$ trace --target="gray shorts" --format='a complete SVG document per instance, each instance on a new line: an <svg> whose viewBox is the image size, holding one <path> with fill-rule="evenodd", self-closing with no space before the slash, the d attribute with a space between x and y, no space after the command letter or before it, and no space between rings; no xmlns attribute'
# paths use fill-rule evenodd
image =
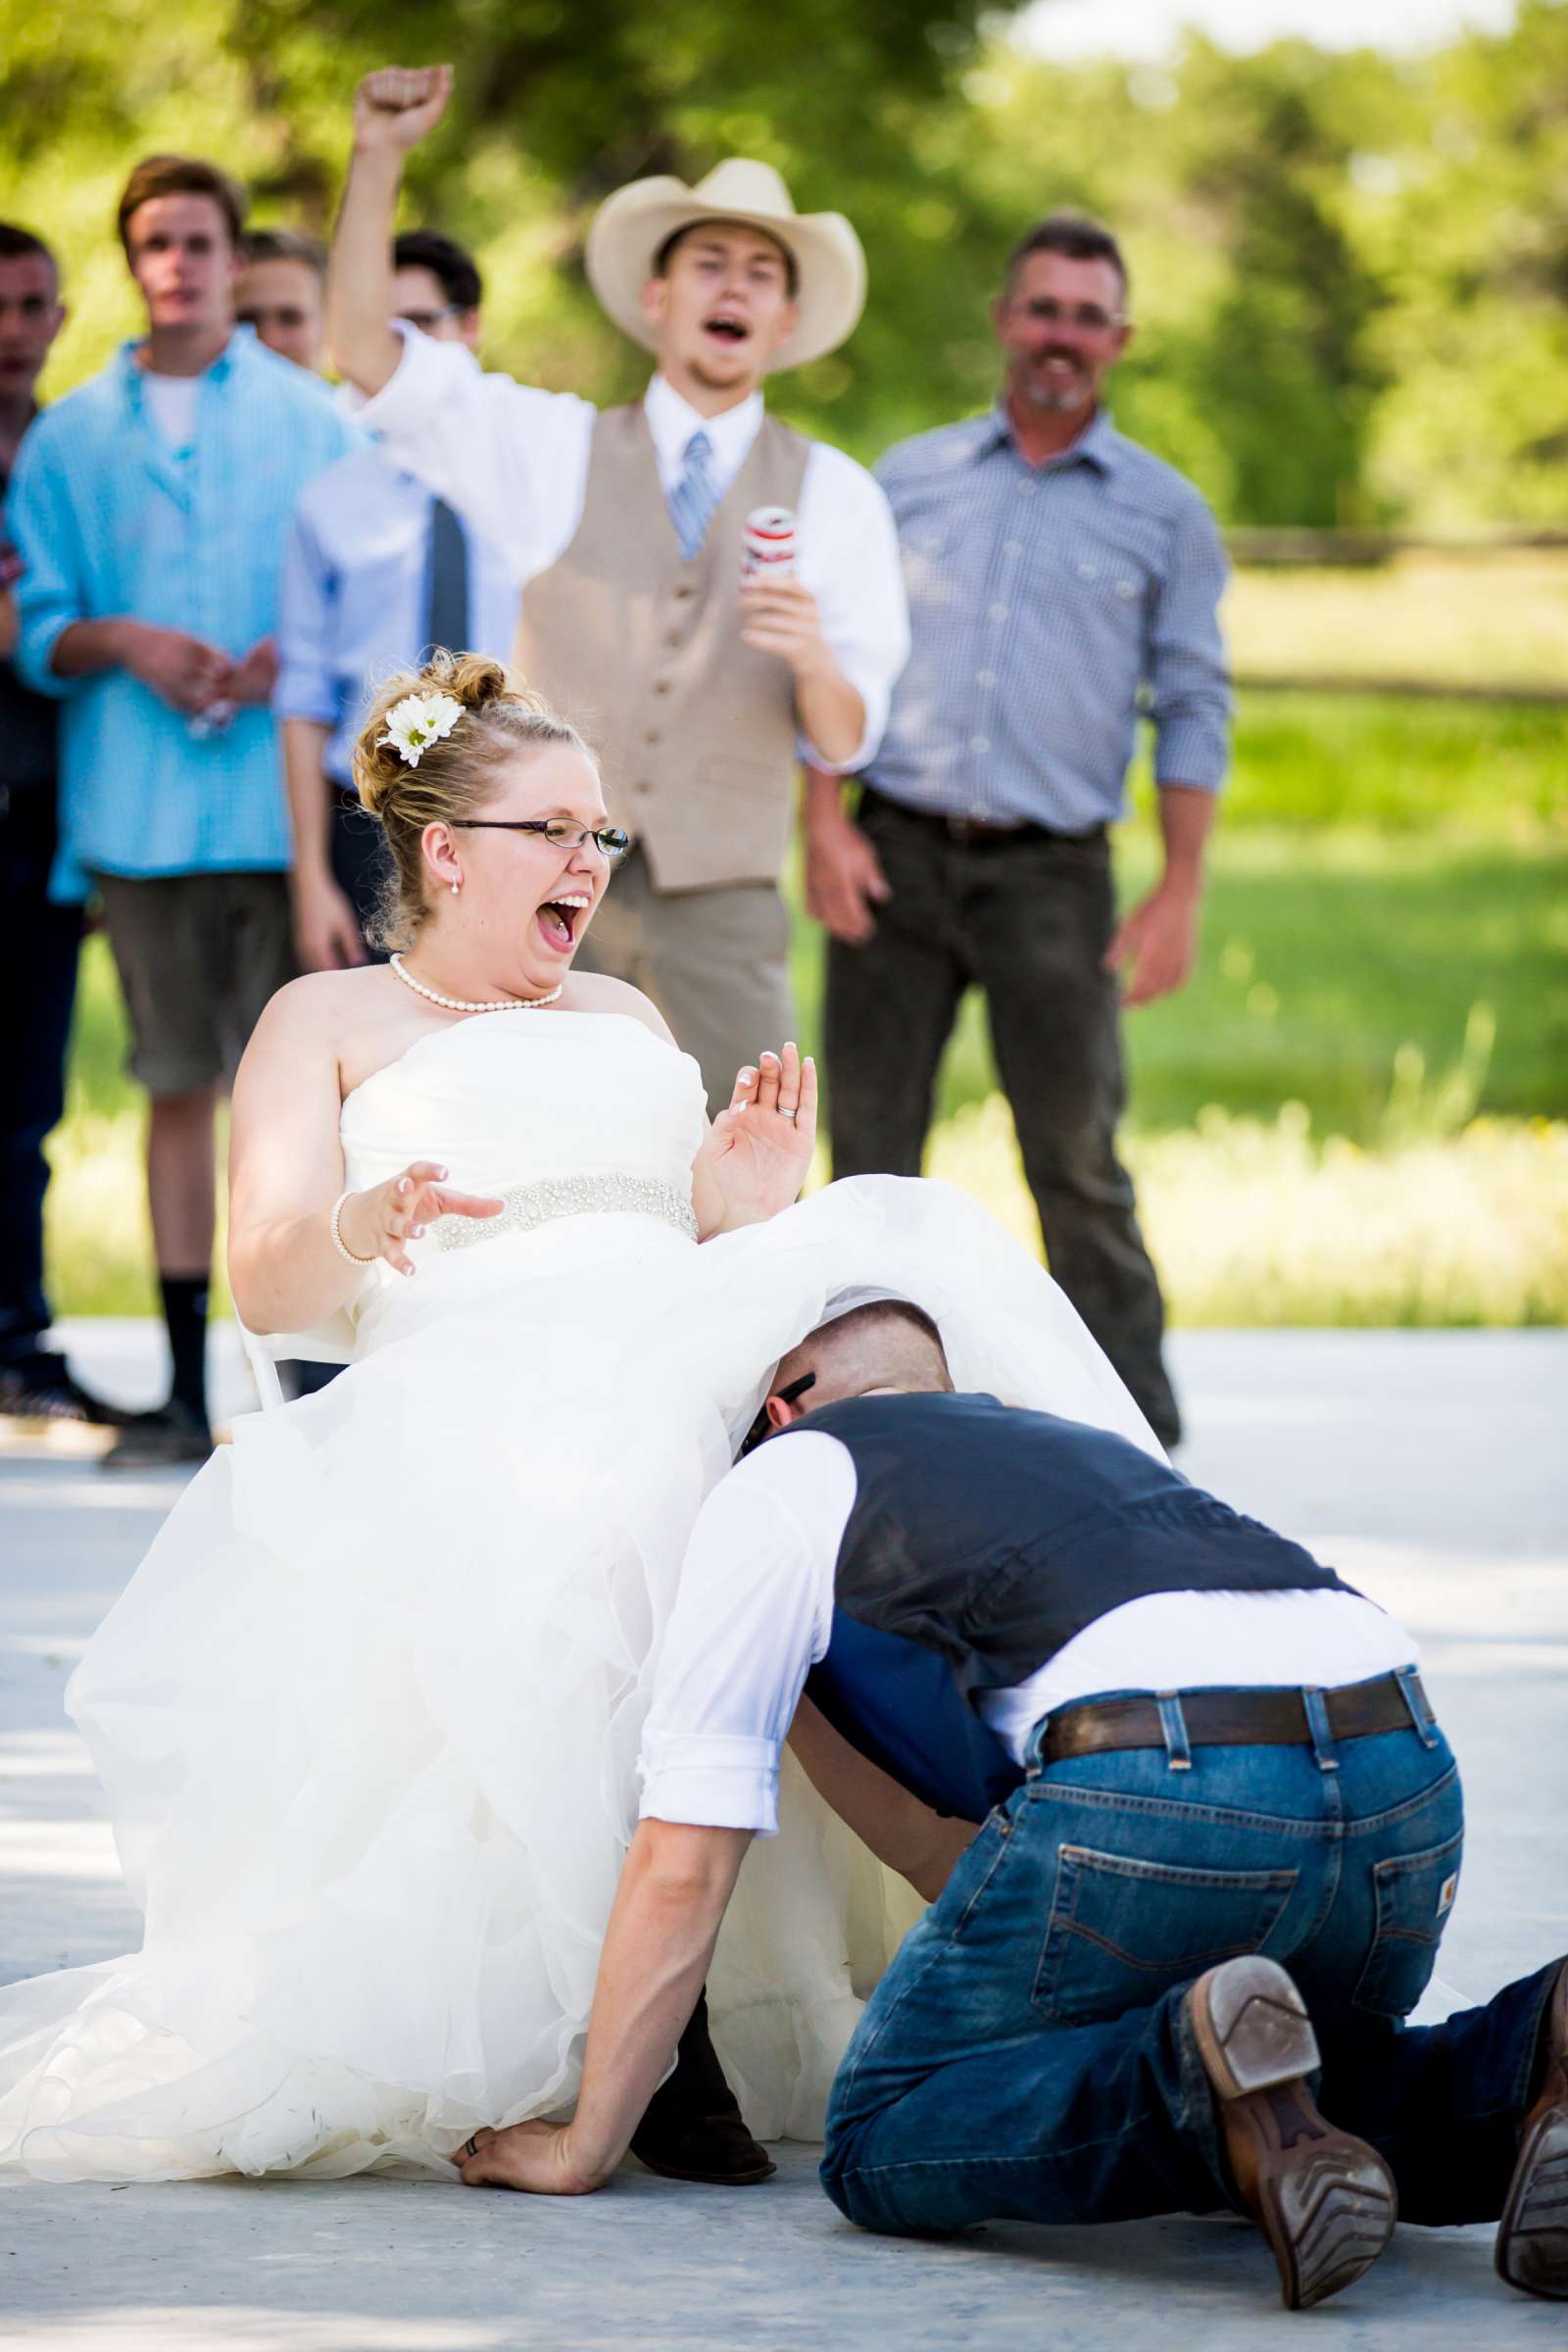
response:
<svg viewBox="0 0 1568 2352"><path fill-rule="evenodd" d="M286 874L249 871L146 878L94 874L132 1031L128 1069L156 1098L190 1092L232 1077L259 1015L272 995L297 974Z"/></svg>

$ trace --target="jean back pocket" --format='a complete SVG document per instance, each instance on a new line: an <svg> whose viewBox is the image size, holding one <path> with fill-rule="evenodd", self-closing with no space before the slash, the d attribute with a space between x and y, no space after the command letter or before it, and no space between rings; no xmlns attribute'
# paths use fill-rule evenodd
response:
<svg viewBox="0 0 1568 2352"><path fill-rule="evenodd" d="M1376 1910L1374 1940L1353 1995L1355 2006L1392 2018L1404 2018L1415 2008L1433 1974L1438 1947L1457 1891L1463 1841L1462 1831L1440 1844L1411 1854L1387 1858L1375 1864L1372 1872Z"/></svg>
<svg viewBox="0 0 1568 2352"><path fill-rule="evenodd" d="M1147 2005L1223 1960L1263 1948L1298 1882L1297 1869L1235 1871L1155 1863L1065 1844L1059 1849L1054 1901L1033 1990L1035 2005L1062 2023L1106 2018Z"/></svg>

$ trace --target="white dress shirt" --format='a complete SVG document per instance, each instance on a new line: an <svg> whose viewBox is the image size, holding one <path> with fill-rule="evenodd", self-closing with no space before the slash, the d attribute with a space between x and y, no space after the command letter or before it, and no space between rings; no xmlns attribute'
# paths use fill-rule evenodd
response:
<svg viewBox="0 0 1568 2352"><path fill-rule="evenodd" d="M825 1654L832 1631L836 1562L858 1489L853 1457L838 1439L807 1429L763 1446L735 1467L710 1494L696 1522L659 1665L641 1746L642 1817L776 1834L778 1758L810 1666ZM1021 1765L1033 1730L1046 1716L1075 1701L1109 1692L1266 1687L1337 1687L1417 1663L1416 1643L1396 1620L1358 1594L1313 1590L1268 1592L1176 1592L1131 1600L1091 1623L1019 1686L986 1692L977 1705L990 1730Z"/></svg>
<svg viewBox="0 0 1568 2352"><path fill-rule="evenodd" d="M525 583L557 562L573 540L582 516L596 408L579 397L524 386L508 374L484 371L471 350L401 326L404 354L390 381L371 399L352 395L350 409L380 436L386 451L498 543L520 581ZM908 654L908 619L897 532L886 497L869 472L830 444L810 442L797 518L797 577L816 598L824 639L865 707L863 736L851 760L829 763L803 737L802 758L848 771L864 765L882 739L892 689ZM729 488L759 431L765 411L760 393L714 417L703 417L658 373L644 400L664 494L679 480L690 437L702 429L711 445L710 471L720 496Z"/></svg>

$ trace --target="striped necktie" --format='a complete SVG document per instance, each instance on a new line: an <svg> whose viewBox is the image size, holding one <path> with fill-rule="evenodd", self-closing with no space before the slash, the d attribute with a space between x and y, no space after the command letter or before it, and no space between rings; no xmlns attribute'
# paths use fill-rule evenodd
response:
<svg viewBox="0 0 1568 2352"><path fill-rule="evenodd" d="M700 429L692 434L685 448L683 473L668 495L667 504L683 560L690 562L700 551L718 497L710 468L712 446L706 432Z"/></svg>

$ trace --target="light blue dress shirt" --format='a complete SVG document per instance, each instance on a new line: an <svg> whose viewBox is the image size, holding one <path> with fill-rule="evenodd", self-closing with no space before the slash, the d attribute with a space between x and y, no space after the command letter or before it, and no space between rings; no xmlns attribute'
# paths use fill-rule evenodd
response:
<svg viewBox="0 0 1568 2352"><path fill-rule="evenodd" d="M1216 609L1228 575L1221 540L1202 495L1173 468L1116 431L1102 411L1068 451L1033 468L1018 452L1004 409L898 444L875 468L898 522L910 612L912 645L867 782L908 807L993 823L1030 822L1062 833L1083 833L1118 817L1140 712L1153 720L1156 781L1218 790L1227 764L1230 691Z"/></svg>
<svg viewBox="0 0 1568 2352"><path fill-rule="evenodd" d="M50 660L61 631L77 620L125 616L193 633L237 659L276 629L279 571L289 518L305 482L362 439L325 385L259 345L250 329L241 327L200 381L193 445L181 456L166 447L150 412L135 344L126 344L105 370L46 411L24 436L7 499L7 528L25 566L17 591L20 632L16 665L26 683L61 700L61 850L51 888L55 898L82 895L85 869L134 877L285 868L291 854L273 715L267 708L243 708L226 728L206 737L123 668L76 679L56 677Z"/></svg>
<svg viewBox="0 0 1568 2352"><path fill-rule="evenodd" d="M272 705L277 716L316 720L332 728L325 759L326 773L338 785L352 785L352 749L368 700L391 673L416 662L426 646L428 545L434 495L377 447L355 450L315 477L301 494L284 554L278 635L281 667ZM518 618L520 585L496 546L469 525L465 525L468 554L469 649L510 661Z"/></svg>

